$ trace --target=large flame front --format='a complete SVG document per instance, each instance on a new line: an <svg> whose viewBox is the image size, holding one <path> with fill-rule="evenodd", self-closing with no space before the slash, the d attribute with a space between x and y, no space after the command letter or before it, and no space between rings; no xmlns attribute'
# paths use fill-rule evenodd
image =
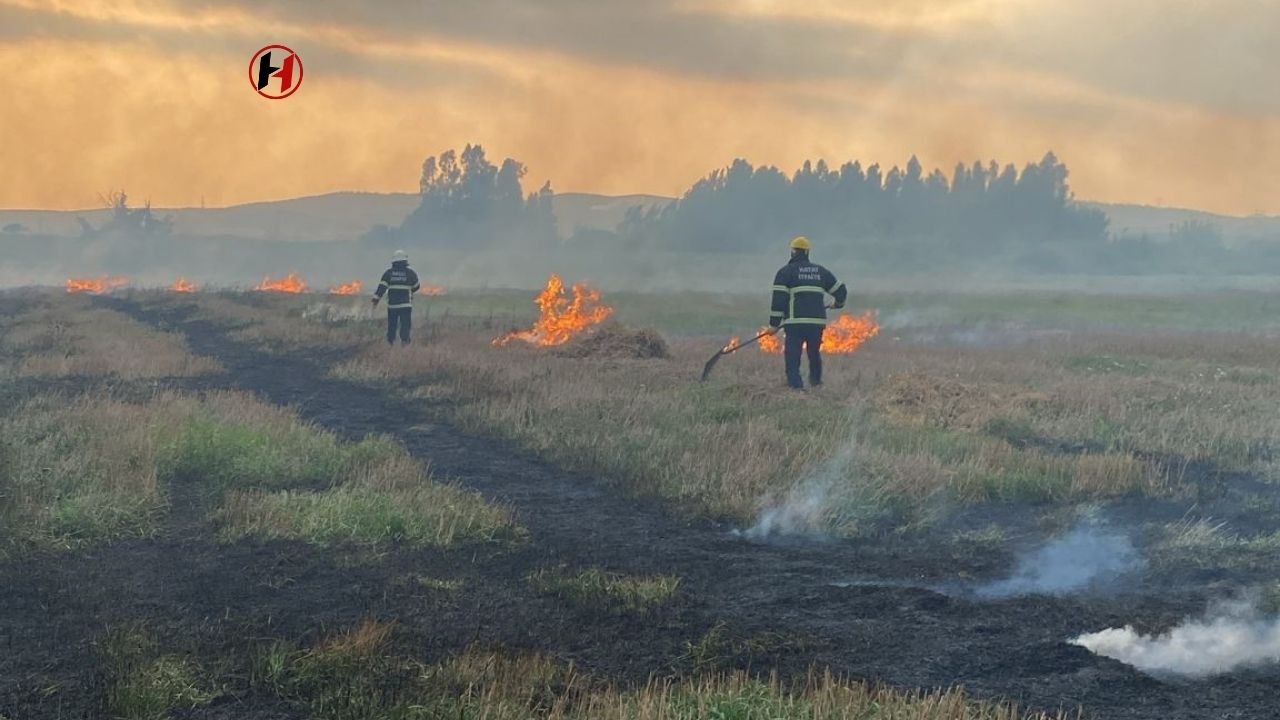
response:
<svg viewBox="0 0 1280 720"><path fill-rule="evenodd" d="M307 288L307 284L294 273L290 273L286 277L279 280L273 280L268 276L258 285L254 289L255 291L297 294L305 292Z"/></svg>
<svg viewBox="0 0 1280 720"><path fill-rule="evenodd" d="M131 281L125 277L103 277L99 278L67 278L66 283L66 293L82 293L101 294L127 286Z"/></svg>
<svg viewBox="0 0 1280 720"><path fill-rule="evenodd" d="M169 291L177 293L195 293L198 289L197 285L183 278L179 278L170 286Z"/></svg>
<svg viewBox="0 0 1280 720"><path fill-rule="evenodd" d="M600 303L601 293L583 284L572 285L572 301L566 297L563 282L559 276L552 274L544 290L534 299L540 310L540 316L528 330L513 332L494 339L493 345L501 346L518 339L543 347L563 344L582 331L600 323L613 314L613 308Z"/></svg>
<svg viewBox="0 0 1280 720"><path fill-rule="evenodd" d="M833 354L848 354L854 352L869 339L879 334L880 328L874 319L874 311L869 311L861 316L842 314L826 326L821 345L822 352ZM769 353L781 353L784 345L777 335L766 335L759 340L760 350Z"/></svg>
<svg viewBox="0 0 1280 720"><path fill-rule="evenodd" d="M363 288L363 283L357 279L348 283L340 285L330 289L329 294L336 295L356 295L360 294Z"/></svg>

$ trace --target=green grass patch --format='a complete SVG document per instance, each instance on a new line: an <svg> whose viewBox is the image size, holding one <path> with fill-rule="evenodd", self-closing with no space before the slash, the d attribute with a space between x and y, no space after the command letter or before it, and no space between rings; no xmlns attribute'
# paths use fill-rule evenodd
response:
<svg viewBox="0 0 1280 720"><path fill-rule="evenodd" d="M414 573L399 577L396 582L397 586L413 590L427 590L439 592L453 593L462 589L464 585L463 580L441 578Z"/></svg>
<svg viewBox="0 0 1280 720"><path fill-rule="evenodd" d="M174 711L195 709L208 704L218 697L219 691L208 680L197 661L183 655L159 654L156 641L145 631L135 628L110 631L100 646L101 660L109 682L106 695L106 707L111 716L120 720L162 720L171 716Z"/></svg>
<svg viewBox="0 0 1280 720"><path fill-rule="evenodd" d="M167 506L155 472L155 439L165 433L173 417L158 407L131 404L108 398L84 398L72 400L59 396L48 396L25 402L0 416L0 556L36 549L72 549L99 542L151 536Z"/></svg>
<svg viewBox="0 0 1280 720"><path fill-rule="evenodd" d="M424 719L439 716L427 713L421 702L426 694L422 690L422 666L413 661L396 657L387 651L387 643L394 629L394 625L367 620L348 632L330 638L308 649L300 649L290 643L277 641L260 648L251 660L250 682L255 687L267 690L307 708L309 717L319 720L366 720L373 718L392 720Z"/></svg>
<svg viewBox="0 0 1280 720"><path fill-rule="evenodd" d="M427 482L422 485L386 491L359 484L347 485L325 491L231 492L217 516L221 525L220 536L225 542L250 537L264 540L295 539L321 545L340 543L398 543L423 546L449 546L469 542L487 542L515 539L518 534L508 511L487 503L477 495L441 484Z"/></svg>
<svg viewBox="0 0 1280 720"><path fill-rule="evenodd" d="M1002 415L991 418L983 427L984 432L993 437L1005 440L1015 445L1022 446L1029 445L1041 440L1030 418L1023 416Z"/></svg>
<svg viewBox="0 0 1280 720"><path fill-rule="evenodd" d="M377 436L351 443L298 418L296 414L241 393L213 393L200 398L160 392L140 402L128 402L104 394L70 400L59 396L40 397L0 415L0 558L39 549L73 549L96 543L155 535L168 508L167 487L175 481L198 487L222 524L223 537L294 538L322 544L396 542L417 545L444 545L520 537L507 509L487 504L479 495L438 483L393 438Z"/></svg>
<svg viewBox="0 0 1280 720"><path fill-rule="evenodd" d="M1232 368L1220 371L1222 380L1247 386L1261 386L1274 384L1277 380L1275 373L1247 368Z"/></svg>
<svg viewBox="0 0 1280 720"><path fill-rule="evenodd" d="M574 573L563 567L542 569L530 575L528 581L531 587L539 593L557 596L572 606L583 610L613 614L640 615L648 614L673 601L679 586L679 578L665 575L649 576L632 576L607 572L597 568L590 568Z"/></svg>
<svg viewBox="0 0 1280 720"><path fill-rule="evenodd" d="M372 437L354 443L344 442L331 432L303 422L287 410L259 403L246 396L223 396L201 406L183 426L175 439L162 448L159 459L161 474L170 477L195 478L217 490L248 487L276 489L330 487L349 479L363 467L395 456L399 451L398 445L388 438Z"/></svg>
<svg viewBox="0 0 1280 720"><path fill-rule="evenodd" d="M1172 567L1227 568L1244 571L1280 571L1280 531L1249 536L1244 536L1231 532L1225 524L1206 519L1175 522L1163 528L1163 536L1155 547L1154 555L1157 563Z"/></svg>
<svg viewBox="0 0 1280 720"><path fill-rule="evenodd" d="M993 553L1003 549L1008 541L1008 536L1004 529L998 525L993 523L981 528L957 532L953 536L953 543L975 554Z"/></svg>
<svg viewBox="0 0 1280 720"><path fill-rule="evenodd" d="M786 654L793 655L810 652L817 646L815 642L801 635L775 632L765 632L747 636L735 636L724 623L717 623L696 640L686 642L684 654L678 659L678 665L687 667L691 674L705 676L709 673L717 672L744 665L752 666L759 660Z"/></svg>

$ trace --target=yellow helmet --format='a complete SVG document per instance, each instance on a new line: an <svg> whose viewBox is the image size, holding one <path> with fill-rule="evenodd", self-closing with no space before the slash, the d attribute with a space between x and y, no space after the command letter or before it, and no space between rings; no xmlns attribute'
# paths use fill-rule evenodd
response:
<svg viewBox="0 0 1280 720"><path fill-rule="evenodd" d="M790 243L790 248L793 250L800 250L807 251L811 250L812 245L808 238L803 236L796 236Z"/></svg>

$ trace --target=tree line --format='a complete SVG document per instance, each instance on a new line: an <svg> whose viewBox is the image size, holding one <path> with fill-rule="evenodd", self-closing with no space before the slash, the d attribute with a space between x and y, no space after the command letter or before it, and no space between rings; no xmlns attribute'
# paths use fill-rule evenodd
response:
<svg viewBox="0 0 1280 720"><path fill-rule="evenodd" d="M847 259L871 270L905 272L958 269L1046 273L1121 273L1280 272L1280 251L1261 243L1229 248L1211 224L1185 223L1158 237L1110 233L1106 213L1076 201L1070 188L1068 168L1051 152L1021 168L993 161L957 164L948 175L938 168L927 172L914 155L900 168L850 161L833 168L824 161L807 161L793 173L739 159L706 175L670 204L632 208L614 230L575 228L565 241L559 240L550 183L527 195L522 185L526 166L510 157L495 166L480 145L468 145L460 152L450 150L423 162L419 205L398 228L377 227L366 236L372 241L416 248L515 248L540 252L589 251L732 253L777 253L794 234L812 237L824 258Z"/></svg>

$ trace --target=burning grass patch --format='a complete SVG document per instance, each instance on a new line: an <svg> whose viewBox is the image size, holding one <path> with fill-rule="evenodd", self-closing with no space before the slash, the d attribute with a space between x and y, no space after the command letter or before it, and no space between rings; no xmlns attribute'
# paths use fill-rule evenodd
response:
<svg viewBox="0 0 1280 720"><path fill-rule="evenodd" d="M11 374L27 377L108 376L126 380L169 377L190 377L220 372L221 368L215 360L191 354L179 336L150 329L121 313L93 306L89 299L79 296L57 296L42 299L28 311L3 320L5 332L0 337L0 361Z"/></svg>
<svg viewBox="0 0 1280 720"><path fill-rule="evenodd" d="M645 615L669 603L675 598L680 582L678 577L666 575L648 576L631 576L608 572L598 568L590 568L577 572L570 571L563 567L543 568L528 577L529 584L536 592L556 596L573 606L583 610L612 614Z"/></svg>

